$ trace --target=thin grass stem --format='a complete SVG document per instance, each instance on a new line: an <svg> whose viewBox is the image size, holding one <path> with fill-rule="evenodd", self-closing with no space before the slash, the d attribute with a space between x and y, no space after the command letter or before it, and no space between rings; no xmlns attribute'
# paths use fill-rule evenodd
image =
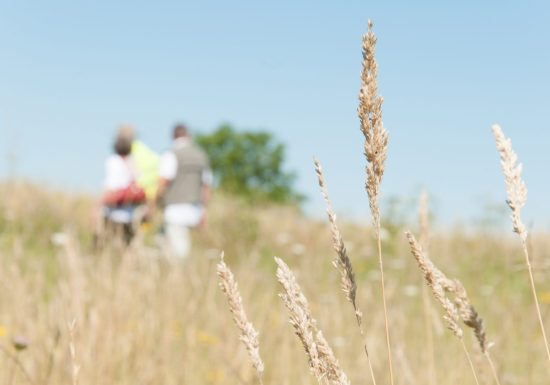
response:
<svg viewBox="0 0 550 385"><path fill-rule="evenodd" d="M470 355L466 347L464 340L461 338L460 340L467 359L473 374L475 381L477 385L480 385L475 368Z"/></svg>
<svg viewBox="0 0 550 385"><path fill-rule="evenodd" d="M526 240L522 238L522 246L525 259L528 270L531 291L534 299L537 315L545 346L548 359L550 363L550 350L548 340L546 334L545 329L538 298L531 264Z"/></svg>
<svg viewBox="0 0 550 385"><path fill-rule="evenodd" d="M501 385L498 376L496 369L489 352L487 350L484 354L488 362L494 379L497 384L497 385Z"/></svg>

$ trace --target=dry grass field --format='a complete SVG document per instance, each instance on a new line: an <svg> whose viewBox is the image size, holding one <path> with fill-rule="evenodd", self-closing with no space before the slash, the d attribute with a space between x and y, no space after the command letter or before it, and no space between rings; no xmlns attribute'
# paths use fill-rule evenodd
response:
<svg viewBox="0 0 550 385"><path fill-rule="evenodd" d="M209 227L194 234L193 255L182 264L166 260L156 244L154 228L144 228L128 249L112 246L99 251L92 249L92 197L62 193L30 185L11 183L0 186L0 376L0 384L63 385L280 384L400 384L501 384L548 385L550 353L545 347L543 329L550 330L550 239L548 234L526 233L519 213L527 198L517 158L498 127L493 128L502 164L514 231L500 232L457 228L443 231L430 227L426 200L418 219L405 224L381 212L379 202L388 138L382 123L382 101L377 92L374 50L376 41L371 24L364 38L359 115L365 141L366 183L373 223L368 227L335 219L319 164L317 169L327 206L328 221L312 220L290 206L253 206L216 192L209 208ZM226 265L217 266L224 251Z"/></svg>
<svg viewBox="0 0 550 385"><path fill-rule="evenodd" d="M195 235L195 252L184 265L165 262L147 238L125 251L114 249L91 253L88 214L93 202L89 197L67 195L28 185L3 185L0 209L0 287L0 384L254 384L258 381L231 319L224 296L218 288L216 268L221 250L225 250L226 261L236 276L249 319L259 332L260 353L265 363L264 384L314 384L316 380L309 372L307 359L288 321L287 312L277 294L281 291L275 276L274 254L289 264L309 301L312 313L352 384L371 382L353 312L340 290L340 276L331 264L334 255L329 224L308 219L292 208L276 207L252 208L236 200L216 194L210 209L210 226L206 232ZM548 384L548 368L519 241L508 234L467 234L458 230L444 234L433 230L430 242L430 258L450 276L460 278L485 322L488 339L495 344L490 350L502 384ZM445 328L438 305L428 296L429 308L424 306L422 276L408 246L403 228L388 227L382 242L385 261L387 298L395 384L475 384L459 341ZM377 384L389 384L375 239L371 228L342 222L341 229L358 280L357 301L363 312L363 322ZM547 321L550 316L550 274L547 264L550 247L547 234L532 234L529 242L543 315ZM493 378L472 334L465 329L465 341L482 384L491 384ZM418 235L418 226L412 222L409 227ZM26 346L17 351L13 341Z"/></svg>

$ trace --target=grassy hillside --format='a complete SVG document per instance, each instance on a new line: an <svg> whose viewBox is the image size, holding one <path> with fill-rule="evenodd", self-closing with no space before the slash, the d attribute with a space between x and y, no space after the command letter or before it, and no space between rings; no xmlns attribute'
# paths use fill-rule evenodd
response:
<svg viewBox="0 0 550 385"><path fill-rule="evenodd" d="M257 381L217 283L215 268L220 252L225 249L226 261L236 275L248 315L260 333L260 351L266 366L264 384L314 384L306 358L289 324L286 311L277 295L280 290L275 277L274 255L282 257L295 272L310 305L313 314L352 383L369 383L370 379L353 313L341 292L338 272L330 265L334 256L328 224L308 219L291 207L254 207L215 193L207 231L194 234L195 249L186 264L167 263L155 245L153 229L128 250L113 249L93 252L91 246L91 215L94 201L91 197L61 193L33 185L3 185L0 189L0 287L0 384L27 384L251 384ZM489 339L494 342L492 353L502 384L547 384L548 370L518 240L505 234L494 235L455 232L447 233L432 232L430 256L449 276L461 279L485 323ZM425 303L422 277L409 250L403 228L391 228L383 239L387 292L396 384L472 384L473 377L458 341L445 328L438 305L429 297ZM371 229L345 222L340 226L357 275L358 286L357 300L363 310L365 330L378 384L387 384L386 353L375 244ZM529 239L543 314L550 321L550 273L543 261L548 261L549 243L547 234L535 234ZM482 383L490 384L493 379L474 339L467 330L465 340ZM23 350L14 349L14 338L29 345ZM417 233L417 224L411 223L410 228ZM75 319L73 337L69 329Z"/></svg>

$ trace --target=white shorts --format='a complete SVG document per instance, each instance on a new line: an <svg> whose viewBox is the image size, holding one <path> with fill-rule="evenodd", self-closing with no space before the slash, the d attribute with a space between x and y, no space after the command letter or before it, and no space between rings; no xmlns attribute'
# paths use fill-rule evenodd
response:
<svg viewBox="0 0 550 385"><path fill-rule="evenodd" d="M165 207L164 214L164 222L168 225L174 225L190 227L196 227L200 224L204 211L204 206L201 204L195 204L186 203L182 204L172 204Z"/></svg>

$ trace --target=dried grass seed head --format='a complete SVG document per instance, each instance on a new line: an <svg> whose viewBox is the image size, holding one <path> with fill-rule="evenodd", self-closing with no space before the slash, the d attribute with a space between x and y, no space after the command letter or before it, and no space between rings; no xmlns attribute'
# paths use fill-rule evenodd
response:
<svg viewBox="0 0 550 385"><path fill-rule="evenodd" d="M522 165L518 163L518 158L512 147L511 140L506 138L500 126L496 124L492 126L492 131L495 138L497 149L499 153L501 165L504 175L507 194L507 202L512 212L512 222L514 231L525 240L527 236L527 231L521 219L521 208L525 205L527 198L527 189L521 176L522 170Z"/></svg>
<svg viewBox="0 0 550 385"><path fill-rule="evenodd" d="M426 283L432 291L434 297L441 305L445 312L443 317L447 324L448 329L452 331L454 335L460 339L463 337L463 331L459 324L460 318L459 312L457 307L445 294L448 288L452 288L453 284L425 255L421 247L416 240L412 233L408 232L406 233L411 249L411 251L423 273Z"/></svg>
<svg viewBox="0 0 550 385"><path fill-rule="evenodd" d="M364 148L364 152L367 162L366 173L367 171L366 188L369 198L369 203L375 225L379 225L380 217L378 204L379 188L383 175L387 151L388 135L383 126L382 119L382 108L383 98L378 95L377 82L377 64L375 58L375 48L377 39L372 30L373 24L369 19L369 28L367 33L363 37L363 66L361 74L361 86L359 94L359 101L358 114L360 122L360 127L365 139Z"/></svg>
<svg viewBox="0 0 550 385"><path fill-rule="evenodd" d="M276 277L284 289L280 296L288 310L290 322L294 329L296 334L302 343L307 356L310 369L320 384L326 384L327 382L333 385L349 385L350 383L343 371L341 370L332 350L323 336L322 332L317 328L317 324L311 315L308 302L296 280L295 276L286 263L275 256L277 267Z"/></svg>
<svg viewBox="0 0 550 385"><path fill-rule="evenodd" d="M222 253L221 260L217 266L217 272L219 279L219 287L225 295L228 301L230 311L233 315L233 319L238 328L241 332L240 339L243 343L248 351L251 362L260 377L264 370L264 365L259 352L259 334L254 328L251 322L249 322L242 302L242 298L238 290L238 286L233 274L229 268L224 262Z"/></svg>
<svg viewBox="0 0 550 385"><path fill-rule="evenodd" d="M321 164L317 159L314 159L314 163L319 185L322 195L327 207L326 210L330 225L333 244L333 248L338 256L334 259L333 264L339 271L341 275L341 286L349 302L351 302L360 318L360 313L357 308L356 303L356 294L357 286L352 265L339 229L337 225L337 219L332 206L328 193Z"/></svg>

